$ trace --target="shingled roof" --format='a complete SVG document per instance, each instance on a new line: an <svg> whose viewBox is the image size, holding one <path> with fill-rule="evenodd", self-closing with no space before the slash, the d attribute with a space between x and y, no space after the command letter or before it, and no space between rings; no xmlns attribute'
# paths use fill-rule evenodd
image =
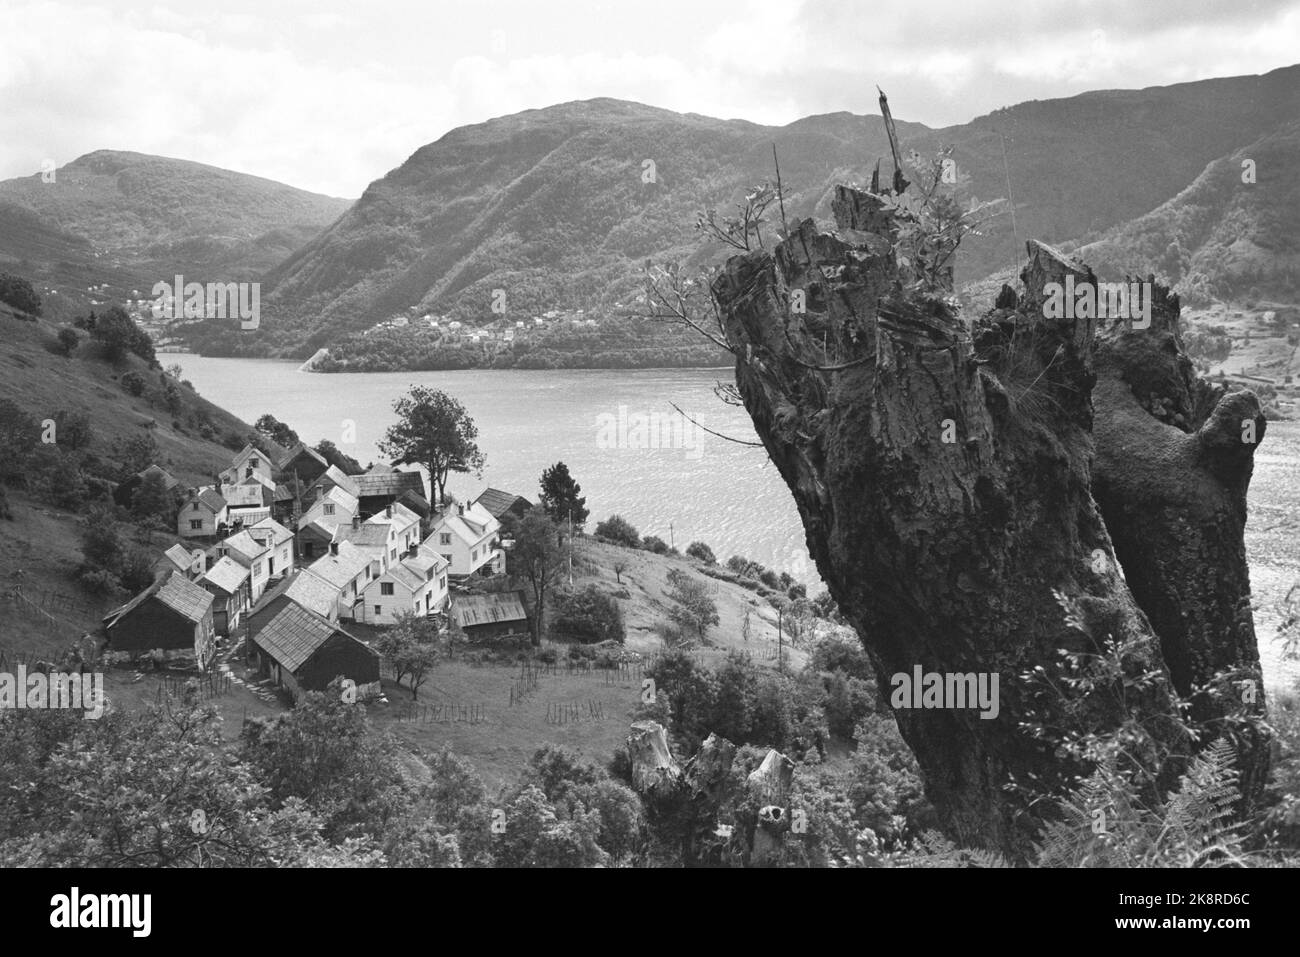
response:
<svg viewBox="0 0 1300 957"><path fill-rule="evenodd" d="M161 603L195 623L201 622L212 605L214 599L211 593L175 571L166 571L147 588L128 602L112 611L102 619L105 627L111 628L122 618L152 598L156 598Z"/></svg>
<svg viewBox="0 0 1300 957"><path fill-rule="evenodd" d="M219 588L228 595L236 594L240 586L249 576L249 570L229 557L223 556L199 579L200 583L209 583Z"/></svg>
<svg viewBox="0 0 1300 957"><path fill-rule="evenodd" d="M452 612L457 623L462 628L501 622L527 621L527 615L521 595L517 592L504 592L484 595L455 596L452 606Z"/></svg>
<svg viewBox="0 0 1300 957"><path fill-rule="evenodd" d="M253 639L254 643L290 672L296 672L335 632L357 640L336 625L296 604L290 603L259 631Z"/></svg>
<svg viewBox="0 0 1300 957"><path fill-rule="evenodd" d="M380 472L373 471L352 477L358 488L358 495L363 498L367 497L390 496L395 498L407 491L413 491L423 495L424 489L423 479L418 472L406 472L396 471Z"/></svg>
<svg viewBox="0 0 1300 957"><path fill-rule="evenodd" d="M493 488L488 488L477 497L473 503L481 506L494 517L499 520L509 512L521 513L533 507L533 503L521 496Z"/></svg>

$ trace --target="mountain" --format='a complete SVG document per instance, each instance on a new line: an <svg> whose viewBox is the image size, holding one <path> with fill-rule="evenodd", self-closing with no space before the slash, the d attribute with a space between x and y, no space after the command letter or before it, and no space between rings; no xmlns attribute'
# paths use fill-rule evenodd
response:
<svg viewBox="0 0 1300 957"><path fill-rule="evenodd" d="M350 201L304 191L266 179L188 161L128 152L102 150L89 153L54 171L49 183L40 174L0 181L0 269L8 268L82 303L88 285L109 284L94 296L104 301L121 301L138 288L144 296L155 282L181 274L194 281L251 281L281 261L343 213Z"/></svg>
<svg viewBox="0 0 1300 957"><path fill-rule="evenodd" d="M1208 164L1189 186L1151 212L1106 232L1099 238L1080 247L1077 254L1105 280L1152 273L1171 286L1191 305L1203 305L1212 299L1277 299L1287 302L1300 301L1300 238L1296 237L1300 214L1300 123L1297 119Z"/></svg>
<svg viewBox="0 0 1300 957"><path fill-rule="evenodd" d="M451 131L369 186L349 212L263 277L263 330L234 337L226 324L201 331L193 339L210 353L308 355L400 313L431 311L476 325L497 317L491 309L495 289L505 291L506 316L525 319L551 307L607 315L639 291L643 261L719 255L720 249L701 251L691 228L698 209L735 203L748 185L772 178L772 144L779 152L789 217L827 216L830 192L836 181L866 181L875 162L889 153L881 118L840 113L809 117L779 128L683 114L608 98L532 110ZM970 196L1014 199L1015 223L1005 214L962 248L958 278L970 280L1012 265L1029 236L1056 243L1104 230L1148 213L1186 187L1211 163L1300 115L1300 66L1257 76L1225 78L1133 91L1099 91L1064 99L1024 103L939 131L899 122L902 145L927 155L948 144ZM654 182L642 182L646 159L654 161ZM905 109L905 92L895 91L895 109Z"/></svg>

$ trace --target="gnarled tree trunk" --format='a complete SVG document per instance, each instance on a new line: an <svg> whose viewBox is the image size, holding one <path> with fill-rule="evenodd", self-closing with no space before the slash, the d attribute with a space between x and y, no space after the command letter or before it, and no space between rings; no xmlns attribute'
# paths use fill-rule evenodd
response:
<svg viewBox="0 0 1300 957"><path fill-rule="evenodd" d="M1171 370L1183 368L1177 347L1106 330L1099 346L1096 318L1044 318L1040 283L1070 264L1043 246L1033 246L1019 310L1006 305L968 324L950 298L903 293L892 245L898 228L890 209L871 194L840 186L833 203L836 231L805 220L772 252L756 251L730 259L714 283L713 292L736 363L737 387L767 451L794 495L812 555L833 596L864 642L887 700L895 673L984 673L998 676L999 702L995 718L972 708L897 709L900 731L917 756L931 798L957 841L1027 857L1035 828L1035 817L1013 782L1052 790L1080 771L1022 728L1025 721L1067 732L1105 731L1138 716L1150 731L1149 748L1187 754L1194 747L1175 720L1168 684L1136 688L1126 700L1094 695L1083 709L1022 679L1036 666L1052 667L1060 648L1094 653L1107 637L1158 638L1138 645L1133 666L1200 681L1217 666L1257 673L1240 524L1252 447L1224 447L1222 426L1254 399L1204 396L1184 377L1195 435L1144 420L1142 434L1165 430L1159 443L1130 440L1124 430L1140 410L1125 377L1134 353L1156 351L1136 367L1154 376L1161 355ZM1094 495L1094 458L1105 510L1119 517L1135 498L1127 483L1150 480L1142 499L1161 503L1112 537ZM1201 526L1192 545L1178 507L1194 501ZM1149 575L1129 568L1174 545ZM1129 590L1114 559L1148 584ZM1183 616L1154 614L1143 602L1167 602ZM1094 435L1093 388L1101 374L1100 412ZM1216 633L1222 621L1236 623L1230 639ZM1247 765L1261 767L1263 752L1248 754ZM1157 465L1164 448L1181 455ZM1227 562L1226 576L1206 563ZM1067 621L1067 603L1083 620Z"/></svg>

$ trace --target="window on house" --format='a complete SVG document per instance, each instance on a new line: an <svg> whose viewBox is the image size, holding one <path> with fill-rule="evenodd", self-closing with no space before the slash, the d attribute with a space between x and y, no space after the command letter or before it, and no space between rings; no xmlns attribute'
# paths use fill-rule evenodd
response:
<svg viewBox="0 0 1300 957"><path fill-rule="evenodd" d="M390 582L381 582L381 596L390 596L394 595L394 584Z"/></svg>
<svg viewBox="0 0 1300 957"><path fill-rule="evenodd" d="M451 537L450 533L440 533L440 544L446 546L451 544Z"/></svg>
<svg viewBox="0 0 1300 957"><path fill-rule="evenodd" d="M351 584L350 590L352 595L355 596L357 592L357 584L355 579Z"/></svg>
<svg viewBox="0 0 1300 957"><path fill-rule="evenodd" d="M250 468L245 468L245 477L247 478L252 477L254 469Z"/></svg>
<svg viewBox="0 0 1300 957"><path fill-rule="evenodd" d="M442 554L442 558L450 565L452 561L452 556L448 554Z"/></svg>
<svg viewBox="0 0 1300 957"><path fill-rule="evenodd" d="M439 587L444 590L446 589L447 585L447 580L446 576L442 576L439 581Z"/></svg>
<svg viewBox="0 0 1300 957"><path fill-rule="evenodd" d="M192 506L192 511L200 511L200 503L194 502Z"/></svg>
<svg viewBox="0 0 1300 957"><path fill-rule="evenodd" d="M253 469L260 467L260 462L258 458L254 457L249 459L249 464Z"/></svg>
<svg viewBox="0 0 1300 957"><path fill-rule="evenodd" d="M478 554L478 550L474 549L472 552L471 559L472 561L477 560Z"/></svg>
<svg viewBox="0 0 1300 957"><path fill-rule="evenodd" d="M335 515L335 505L330 503L326 503L324 507L323 511L325 515Z"/></svg>
<svg viewBox="0 0 1300 957"><path fill-rule="evenodd" d="M203 521L200 519L196 520L191 520L189 524L191 530L202 530L203 526Z"/></svg>
<svg viewBox="0 0 1300 957"><path fill-rule="evenodd" d="M256 576L260 575L262 571L262 562L255 562L252 567L253 575Z"/></svg>
<svg viewBox="0 0 1300 957"><path fill-rule="evenodd" d="M382 615L382 606L377 604L374 607L374 612L376 616Z"/></svg>
<svg viewBox="0 0 1300 957"><path fill-rule="evenodd" d="M390 549L390 560L396 560L397 556L397 549Z"/></svg>

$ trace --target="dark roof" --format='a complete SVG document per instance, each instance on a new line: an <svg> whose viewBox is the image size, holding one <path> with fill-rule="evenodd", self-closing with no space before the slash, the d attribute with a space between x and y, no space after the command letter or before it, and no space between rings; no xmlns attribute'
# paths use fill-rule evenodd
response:
<svg viewBox="0 0 1300 957"><path fill-rule="evenodd" d="M395 500L410 509L423 518L428 518L431 513L431 505L421 492L408 489Z"/></svg>
<svg viewBox="0 0 1300 957"><path fill-rule="evenodd" d="M492 488L488 488L473 501L481 505L498 520L508 512L514 512L525 511L533 507L533 503L519 495Z"/></svg>
<svg viewBox="0 0 1300 957"><path fill-rule="evenodd" d="M210 487L205 487L189 499L186 504L188 504L196 499L217 514L228 506L225 500L215 489Z"/></svg>
<svg viewBox="0 0 1300 957"><path fill-rule="evenodd" d="M367 497L388 496L397 497L408 490L416 492L423 496L424 490L423 480L418 472L401 472L397 471L381 472L372 471L352 477L358 488L358 497Z"/></svg>
<svg viewBox="0 0 1300 957"><path fill-rule="evenodd" d="M281 461L274 464L281 468L287 468L296 459L304 455L323 466L328 467L328 461L314 449L300 441L291 448L283 453Z"/></svg>
<svg viewBox="0 0 1300 957"><path fill-rule="evenodd" d="M103 618L104 626L111 628L122 618L150 599L154 598L193 622L202 621L213 602L213 595L205 589L195 584L178 571L165 571L147 588L128 602L112 611Z"/></svg>
<svg viewBox="0 0 1300 957"><path fill-rule="evenodd" d="M458 624L463 628L500 622L528 621L522 597L519 592L502 592L483 595L456 596L453 600L452 611Z"/></svg>
<svg viewBox="0 0 1300 957"><path fill-rule="evenodd" d="M335 634L340 634L366 648L373 655L377 654L361 642L336 625L294 603L290 603L259 631L252 641L290 672L295 672L304 664Z"/></svg>

